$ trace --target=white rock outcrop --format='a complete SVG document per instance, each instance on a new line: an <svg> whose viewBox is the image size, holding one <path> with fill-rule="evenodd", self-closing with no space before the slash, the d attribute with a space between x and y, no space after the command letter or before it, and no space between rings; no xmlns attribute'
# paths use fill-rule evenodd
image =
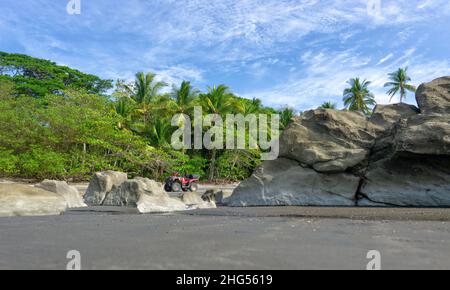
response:
<svg viewBox="0 0 450 290"><path fill-rule="evenodd" d="M70 186L64 181L48 180L44 180L44 181L34 186L63 196L66 201L68 208L75 208L88 207L84 202L82 197L76 187Z"/></svg>
<svg viewBox="0 0 450 290"><path fill-rule="evenodd" d="M30 185L14 184L0 184L0 217L21 216L32 216L55 215L60 215L67 209L67 202L63 195L44 190Z"/></svg>

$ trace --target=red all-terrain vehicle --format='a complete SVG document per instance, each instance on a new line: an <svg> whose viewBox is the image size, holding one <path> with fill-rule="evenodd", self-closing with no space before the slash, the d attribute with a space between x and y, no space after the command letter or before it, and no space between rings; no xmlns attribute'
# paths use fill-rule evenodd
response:
<svg viewBox="0 0 450 290"><path fill-rule="evenodd" d="M167 192L173 192L190 191L194 192L198 190L198 184L200 177L201 176L196 175L192 175L192 174L181 177L179 173L174 173L174 174L166 179L165 183L165 187L164 187Z"/></svg>

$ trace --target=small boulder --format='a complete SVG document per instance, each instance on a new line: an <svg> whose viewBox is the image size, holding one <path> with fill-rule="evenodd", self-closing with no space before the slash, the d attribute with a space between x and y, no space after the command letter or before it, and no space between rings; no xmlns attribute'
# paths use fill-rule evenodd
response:
<svg viewBox="0 0 450 290"><path fill-rule="evenodd" d="M140 213L164 213L180 211L184 211L187 209L185 204L181 201L177 199L166 196L159 196L157 195L151 196L143 194L140 198L137 204L137 207Z"/></svg>
<svg viewBox="0 0 450 290"><path fill-rule="evenodd" d="M93 178L90 183L84 197L86 203L90 205L102 205L106 195L119 186L128 179L126 173L119 172L113 171L107 171L95 173Z"/></svg>
<svg viewBox="0 0 450 290"><path fill-rule="evenodd" d="M214 200L206 200L202 199L198 193L194 192L186 192L181 195L181 199L188 207L188 209L204 209L215 208L217 207Z"/></svg>
<svg viewBox="0 0 450 290"><path fill-rule="evenodd" d="M62 195L65 199L67 203L67 208L79 208L88 206L84 202L78 190L74 187L69 185L64 181L48 180L44 180L44 181L34 186L39 188L55 193Z"/></svg>
<svg viewBox="0 0 450 290"><path fill-rule="evenodd" d="M107 206L115 206L136 207L139 200L142 195L159 196L168 197L167 193L165 193L161 184L152 180L145 178L137 178L125 181L106 195L102 205Z"/></svg>

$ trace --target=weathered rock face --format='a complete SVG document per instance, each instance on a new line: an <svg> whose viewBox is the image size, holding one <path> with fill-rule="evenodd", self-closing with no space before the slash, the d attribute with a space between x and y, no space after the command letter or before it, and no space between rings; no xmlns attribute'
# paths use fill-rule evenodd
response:
<svg viewBox="0 0 450 290"><path fill-rule="evenodd" d="M374 110L374 111L369 120L372 123L377 126L382 127L384 131L390 134L393 132L389 132L394 129L396 124L402 120L415 116L419 113L419 109L412 105L401 103L397 104L387 105L377 105Z"/></svg>
<svg viewBox="0 0 450 290"><path fill-rule="evenodd" d="M229 199L233 194L233 190L225 189L218 191L215 196L215 200L216 204L222 205L226 205L228 203Z"/></svg>
<svg viewBox="0 0 450 290"><path fill-rule="evenodd" d="M125 181L106 195L102 205L107 206L121 206L136 207L140 197L144 194L151 196L168 196L163 190L161 184L149 179L145 178L135 178L137 179L129 180Z"/></svg>
<svg viewBox="0 0 450 290"><path fill-rule="evenodd" d="M361 163L367 159L376 137L376 134L382 129L369 122L366 117L357 112L330 110L323 109L305 112L301 117L291 124L287 130L283 133L280 139L281 144L279 156L298 161L302 165L314 168L316 171L325 173L342 172Z"/></svg>
<svg viewBox="0 0 450 290"><path fill-rule="evenodd" d="M280 139L280 159L265 163L255 172L251 178L242 182L227 203L232 206L301 205L328 206L450 206L450 76L422 85L417 92L419 108L404 104L377 106L369 119L357 113L333 110L317 110L306 112L285 130Z"/></svg>
<svg viewBox="0 0 450 290"><path fill-rule="evenodd" d="M404 154L406 155L397 155L390 159L382 160L371 165L366 175L366 180L359 193L365 197L359 204L363 206L372 203L372 205L391 206L447 207L450 206L450 157L418 155Z"/></svg>
<svg viewBox="0 0 450 290"><path fill-rule="evenodd" d="M355 193L358 188L359 182L359 178L348 174L324 174L318 173L312 169L300 167L296 161L281 158L277 160L265 162L251 178L241 183L229 199L227 204L230 206L267 206L314 205L325 205L351 206L355 205Z"/></svg>
<svg viewBox="0 0 450 290"><path fill-rule="evenodd" d="M442 77L431 82L423 84L417 88L416 99L420 109L421 113L426 114L438 113L439 114L450 114L450 77Z"/></svg>
<svg viewBox="0 0 450 290"><path fill-rule="evenodd" d="M396 152L407 152L416 154L431 155L450 155L450 114L448 115L419 115L409 118L401 127L395 136L396 142Z"/></svg>
<svg viewBox="0 0 450 290"><path fill-rule="evenodd" d="M54 215L58 215L64 212L67 207L67 203L65 199L62 195L31 186L27 185L13 184L0 184L0 216L4 217L13 216L31 216Z"/></svg>
<svg viewBox="0 0 450 290"><path fill-rule="evenodd" d="M369 160L369 164L385 158L395 153L396 141L395 139L398 131L403 125L407 119L418 115L419 109L415 106L399 103L401 104L385 105L378 105L376 106L372 115L369 120L371 122L377 126L382 128L382 130L378 132L377 137L370 153Z"/></svg>
<svg viewBox="0 0 450 290"><path fill-rule="evenodd" d="M88 206L84 203L80 194L76 188L68 185L66 182L62 181L48 180L44 180L44 181L34 186L39 188L55 193L59 194L65 198L68 208L79 208Z"/></svg>
<svg viewBox="0 0 450 290"><path fill-rule="evenodd" d="M87 204L92 205L102 205L106 195L119 186L128 179L126 173L111 171L102 172L96 173L91 181L84 197Z"/></svg>

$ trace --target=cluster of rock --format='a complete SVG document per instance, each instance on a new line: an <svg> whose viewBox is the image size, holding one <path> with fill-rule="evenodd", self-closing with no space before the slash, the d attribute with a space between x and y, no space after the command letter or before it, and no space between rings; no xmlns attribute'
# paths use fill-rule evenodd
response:
<svg viewBox="0 0 450 290"><path fill-rule="evenodd" d="M418 89L416 95L418 107L404 104L377 106L370 119L356 112L321 109L305 112L290 125L280 138L280 156L278 160L265 162L249 179L241 183L228 201L229 206L309 205L314 206L421 206L427 207L450 206L450 77L444 77L422 85Z"/></svg>
<svg viewBox="0 0 450 290"><path fill-rule="evenodd" d="M197 209L216 208L215 200L205 200L196 193L192 192L183 193L180 197L171 197L165 192L161 183L145 178L128 179L126 173L110 171L96 173L93 177L84 196L80 193L76 187L70 186L65 181L46 180L36 185L5 183L0 183L0 216L25 216L58 215L63 213L69 208L78 208L90 206L103 206L135 208L141 213L162 213Z"/></svg>
<svg viewBox="0 0 450 290"><path fill-rule="evenodd" d="M102 172L96 173L90 183L84 198L87 204L94 206L113 206L137 208L140 213L156 213L180 211L202 208L216 208L215 201L205 201L196 193L189 192L184 194L179 198L170 197L164 190L161 183L145 178L138 177L133 179L128 179L126 173L111 171Z"/></svg>

